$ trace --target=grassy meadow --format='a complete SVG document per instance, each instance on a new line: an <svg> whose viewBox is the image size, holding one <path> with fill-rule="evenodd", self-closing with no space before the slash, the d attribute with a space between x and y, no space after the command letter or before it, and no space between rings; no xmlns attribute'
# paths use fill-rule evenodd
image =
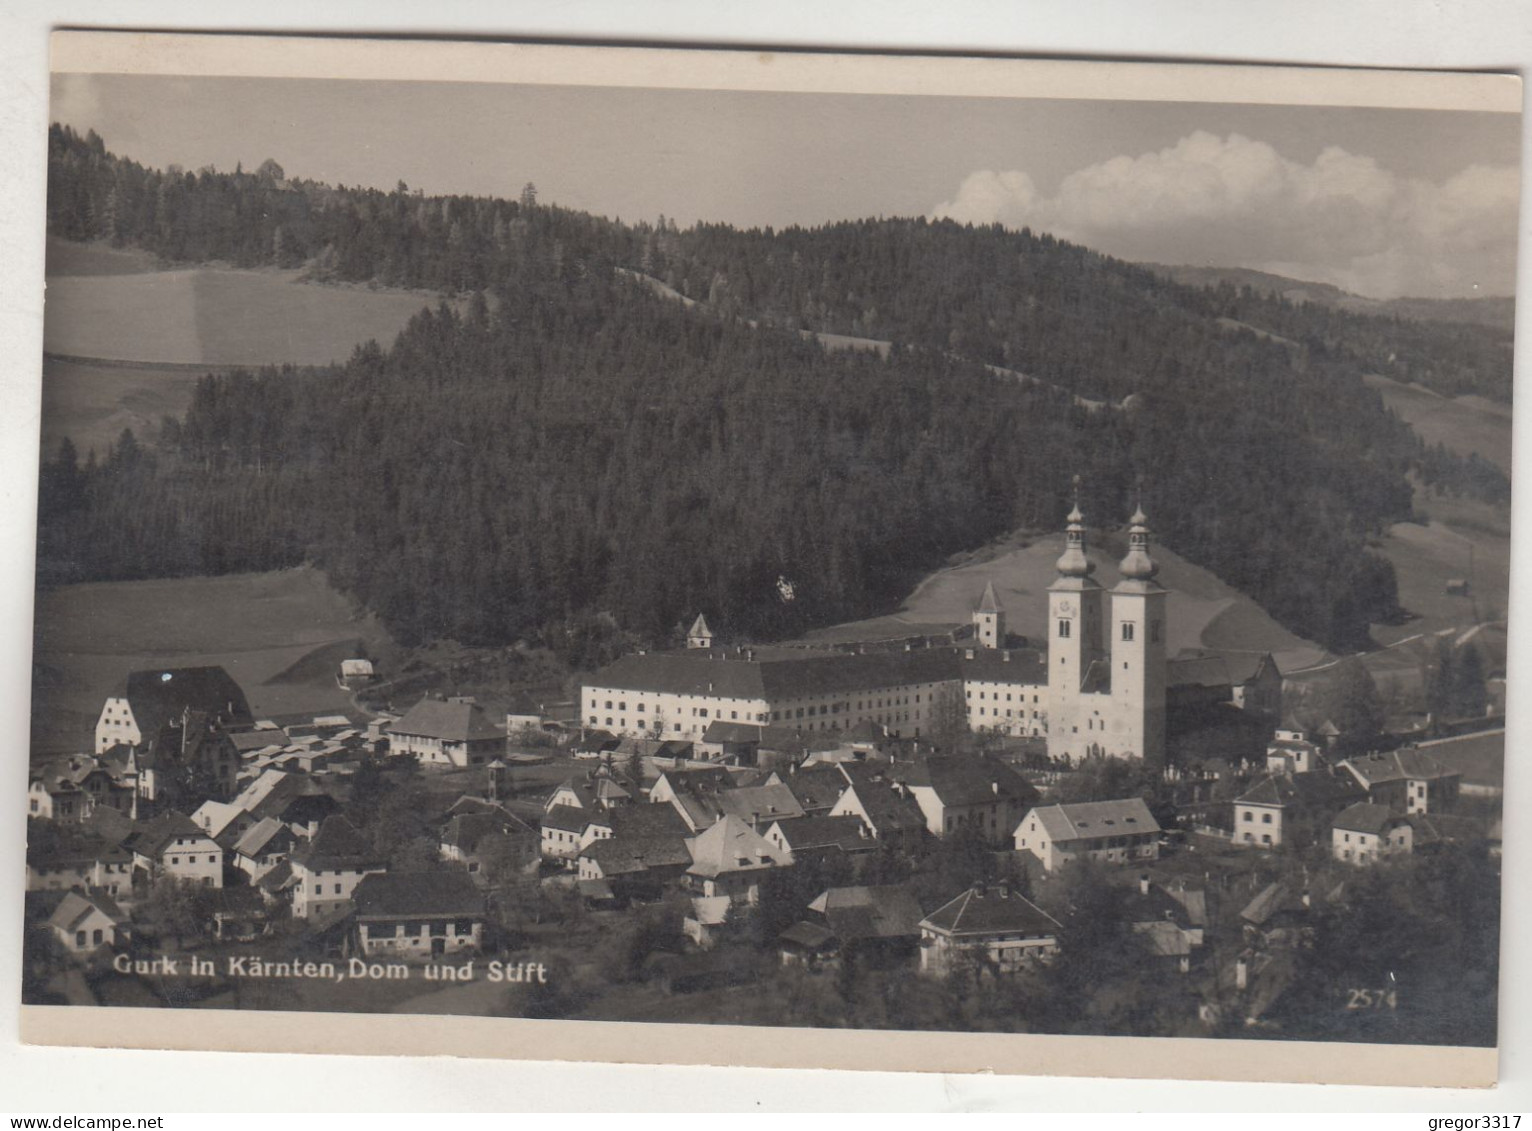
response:
<svg viewBox="0 0 1532 1131"><path fill-rule="evenodd" d="M360 651L387 662L394 650L386 631L369 615L359 616L316 569L302 568L276 572L199 578L71 585L40 592L36 607L34 665L33 753L44 754L89 749L101 705L131 669L223 665L244 689L256 716L348 710L351 698L334 682L339 660Z"/></svg>
<svg viewBox="0 0 1532 1131"><path fill-rule="evenodd" d="M1046 640L1047 588L1056 575L1055 563L1063 550L1063 534L1055 534L1029 541L1012 540L993 546L924 579L896 613L810 633L808 640L848 642L921 632L924 626L968 621L988 581L993 582L1010 630L1034 640ZM1283 669L1317 663L1325 657L1324 649L1283 629L1252 600L1162 546L1153 551L1161 567L1159 579L1168 589L1169 654L1206 647L1272 652ZM1097 567L1095 576L1108 589L1119 580L1116 565L1125 547L1097 544L1089 554Z"/></svg>

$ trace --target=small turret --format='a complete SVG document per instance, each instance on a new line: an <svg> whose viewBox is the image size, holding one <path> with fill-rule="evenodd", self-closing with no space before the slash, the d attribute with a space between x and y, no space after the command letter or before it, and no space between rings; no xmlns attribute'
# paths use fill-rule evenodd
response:
<svg viewBox="0 0 1532 1131"><path fill-rule="evenodd" d="M1057 561L1056 566L1059 575L1067 577L1086 577L1094 572L1095 566L1087 557L1085 551L1085 540L1086 528L1083 516L1077 500L1068 517L1066 531L1066 549Z"/></svg>
<svg viewBox="0 0 1532 1131"><path fill-rule="evenodd" d="M1150 581L1158 572L1158 566L1149 555L1148 546L1150 531L1147 525L1147 518L1140 506L1130 520L1129 539L1129 551L1118 567L1123 579Z"/></svg>
<svg viewBox="0 0 1532 1131"><path fill-rule="evenodd" d="M687 647L694 649L706 649L711 648L713 635L705 619L704 615L699 613L687 636Z"/></svg>

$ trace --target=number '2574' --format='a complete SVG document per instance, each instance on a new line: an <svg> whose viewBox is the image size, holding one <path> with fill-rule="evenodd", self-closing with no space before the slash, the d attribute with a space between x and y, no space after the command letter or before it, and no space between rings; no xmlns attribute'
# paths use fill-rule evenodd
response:
<svg viewBox="0 0 1532 1131"><path fill-rule="evenodd" d="M1352 989L1347 990L1348 998L1346 1008L1350 1010L1378 1010L1387 1009L1392 1010L1397 1008L1397 994L1395 989Z"/></svg>

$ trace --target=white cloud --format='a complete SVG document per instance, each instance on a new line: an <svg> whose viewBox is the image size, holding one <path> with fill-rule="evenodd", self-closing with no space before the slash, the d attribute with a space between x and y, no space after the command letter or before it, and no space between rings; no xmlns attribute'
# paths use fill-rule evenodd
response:
<svg viewBox="0 0 1532 1131"><path fill-rule="evenodd" d="M932 215L967 222L1039 229L1131 261L1249 267L1332 284L1369 296L1503 294L1513 291L1519 178L1514 167L1472 166L1442 184L1399 177L1370 158L1329 146L1307 165L1286 158L1266 143L1235 134L1222 138L1199 130L1158 152L1115 157L1068 174L1053 195L1043 195L1025 171L977 171L965 178L953 199L936 206Z"/></svg>

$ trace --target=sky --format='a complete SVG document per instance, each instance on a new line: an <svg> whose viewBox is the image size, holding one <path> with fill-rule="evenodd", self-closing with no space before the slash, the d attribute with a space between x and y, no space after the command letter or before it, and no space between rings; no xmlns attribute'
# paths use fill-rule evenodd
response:
<svg viewBox="0 0 1532 1131"><path fill-rule="evenodd" d="M391 189L401 180L426 192L513 196L533 181L542 201L628 220L722 221L741 226L813 225L848 218L919 215L1045 231L1121 258L1144 262L1251 268L1339 286L1370 297L1508 295L1514 288L1520 127L1515 114L1226 104L697 91L459 83L61 75L53 78L53 119L100 133L111 150L150 166L252 168L273 157L291 177Z"/></svg>

